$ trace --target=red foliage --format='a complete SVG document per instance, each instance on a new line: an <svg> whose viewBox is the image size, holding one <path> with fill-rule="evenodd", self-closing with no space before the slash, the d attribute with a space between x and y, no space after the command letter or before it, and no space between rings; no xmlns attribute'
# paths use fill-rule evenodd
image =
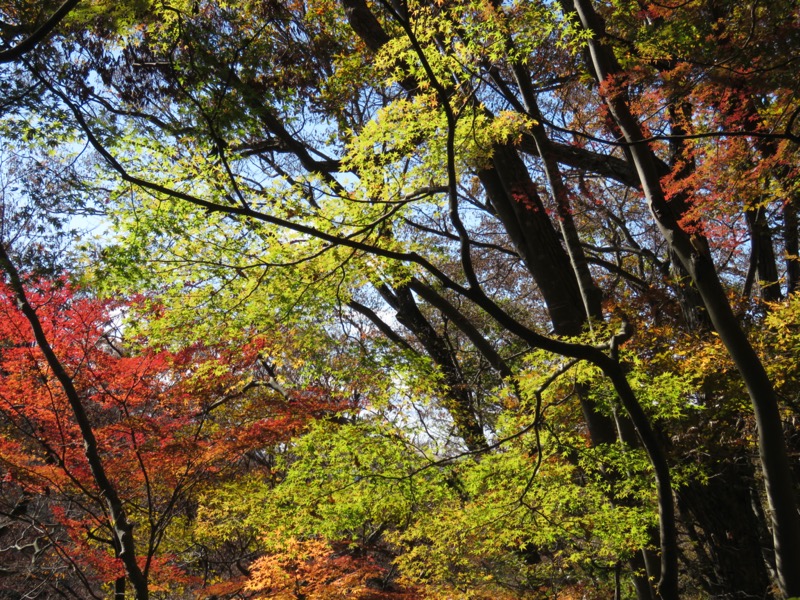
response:
<svg viewBox="0 0 800 600"><path fill-rule="evenodd" d="M103 465L135 525L137 553L154 590L168 585L191 586L196 581L168 556L158 552L170 524L179 514L190 515L194 489L229 472L246 452L271 447L299 433L312 418L342 407L313 390L280 394L271 387L260 358L264 339L256 338L248 345L233 344L197 345L174 352L153 348L128 351L117 324L126 309L125 303L93 299L63 282L38 284L28 291L29 302L36 310L50 344L75 385L96 436ZM113 581L124 574L114 549L114 536L105 505L91 474L84 451L84 442L67 398L35 342L30 325L18 308L10 291L2 285L0 297L0 503L10 497L36 501L37 511L18 511L20 520L32 525L49 540L48 561L60 565L62 573L78 570L84 586L92 587Z"/></svg>

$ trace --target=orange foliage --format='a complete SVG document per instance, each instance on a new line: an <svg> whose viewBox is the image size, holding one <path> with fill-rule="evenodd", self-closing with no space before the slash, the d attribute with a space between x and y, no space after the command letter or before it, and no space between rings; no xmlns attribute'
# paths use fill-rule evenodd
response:
<svg viewBox="0 0 800 600"><path fill-rule="evenodd" d="M380 600L400 599L413 600L418 596L412 591L388 592L380 590L378 585L385 574L385 569L368 557L355 557L344 548L337 551L326 542L314 539L302 541L291 537L286 542L281 552L266 555L255 561L251 567L251 577L245 588L257 592L257 598L272 598L280 600Z"/></svg>

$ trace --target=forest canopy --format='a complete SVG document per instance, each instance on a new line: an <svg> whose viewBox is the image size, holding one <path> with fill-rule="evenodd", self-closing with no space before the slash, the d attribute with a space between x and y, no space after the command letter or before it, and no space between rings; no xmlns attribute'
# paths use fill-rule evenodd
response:
<svg viewBox="0 0 800 600"><path fill-rule="evenodd" d="M800 598L800 396L799 67L800 9L796 1L496 0L171 0L0 0L0 598L408 599L634 598L638 600Z"/></svg>

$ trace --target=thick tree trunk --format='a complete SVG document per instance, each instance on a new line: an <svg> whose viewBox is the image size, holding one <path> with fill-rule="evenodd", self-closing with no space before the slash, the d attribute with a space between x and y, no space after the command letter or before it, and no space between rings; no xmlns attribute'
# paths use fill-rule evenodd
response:
<svg viewBox="0 0 800 600"><path fill-rule="evenodd" d="M580 289L569 259L525 165L514 147L498 146L493 149L493 168L480 171L478 175L490 202L520 256L536 282L544 300L555 331L560 335L577 335L582 331L586 316Z"/></svg>
<svg viewBox="0 0 800 600"><path fill-rule="evenodd" d="M542 163L551 194L558 216L558 224L570 264L582 298L586 320L602 319L602 310L601 305L602 293L593 281L574 220L568 190L554 154L553 146L543 124L544 118L540 111L530 74L520 63L513 63L512 70L521 93L526 111L534 120L531 132L539 157ZM507 43L511 48L513 43L509 38Z"/></svg>
<svg viewBox="0 0 800 600"><path fill-rule="evenodd" d="M769 598L771 583L764 559L758 520L752 509L752 488L753 474L751 465L747 461L737 463L732 461L717 465L714 475L707 483L693 482L681 487L677 493L679 510L687 525L698 556L692 563L699 572L695 578L703 583L706 591L711 597L726 600L745 598Z"/></svg>
<svg viewBox="0 0 800 600"><path fill-rule="evenodd" d="M493 158L495 169L481 171L478 175L489 199L518 253L525 263L544 299L555 333L561 336L575 336L581 333L588 319L587 308L592 311L591 318L601 318L599 298L592 283L586 285L588 308L571 260L567 254L536 190L527 168L515 149L507 146L495 147ZM593 402L579 389L578 394L592 444L613 443L617 438L614 420L597 410Z"/></svg>
<svg viewBox="0 0 800 600"><path fill-rule="evenodd" d="M753 275L757 274L762 299L772 302L778 301L782 298L771 232L767 222L764 207L747 208L745 212L746 220L751 237L751 263L744 289L745 295L749 295Z"/></svg>

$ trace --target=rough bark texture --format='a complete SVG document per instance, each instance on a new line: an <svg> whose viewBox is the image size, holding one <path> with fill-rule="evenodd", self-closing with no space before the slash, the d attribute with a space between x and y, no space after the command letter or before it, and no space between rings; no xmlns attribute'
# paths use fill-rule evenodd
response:
<svg viewBox="0 0 800 600"><path fill-rule="evenodd" d="M758 520L752 509L753 472L750 463L743 461L718 465L718 471L707 483L693 482L680 488L677 494L679 510L688 528L696 556L691 559L691 568L696 569L695 579L703 583L705 590L711 597L726 600L746 598L771 598L771 585L762 550L763 544L758 525Z"/></svg>

